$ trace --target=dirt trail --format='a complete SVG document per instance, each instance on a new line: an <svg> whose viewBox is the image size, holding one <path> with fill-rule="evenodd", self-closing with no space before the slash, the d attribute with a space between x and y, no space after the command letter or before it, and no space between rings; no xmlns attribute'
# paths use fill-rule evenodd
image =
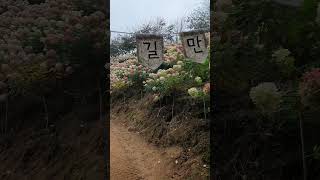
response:
<svg viewBox="0 0 320 180"><path fill-rule="evenodd" d="M166 179L164 180L173 179L173 174L174 176L173 167L175 164L175 160L179 155L181 151L179 148L160 149L149 144L137 133L133 132L129 132L127 128L120 122L115 120L111 120L110 127L110 139L111 143L110 166L111 171L110 175L112 180L159 180Z"/></svg>

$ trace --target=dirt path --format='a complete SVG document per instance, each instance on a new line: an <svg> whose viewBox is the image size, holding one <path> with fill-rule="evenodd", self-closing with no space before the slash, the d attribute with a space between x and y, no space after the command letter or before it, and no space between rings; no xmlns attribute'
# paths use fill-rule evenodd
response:
<svg viewBox="0 0 320 180"><path fill-rule="evenodd" d="M111 151L110 158L111 180L160 180L164 179L167 180L171 178L174 173L172 169L175 164L175 159L180 153L180 148L160 149L155 147L147 143L138 133L130 132L127 129L124 125L117 121L112 120L110 126L110 131Z"/></svg>

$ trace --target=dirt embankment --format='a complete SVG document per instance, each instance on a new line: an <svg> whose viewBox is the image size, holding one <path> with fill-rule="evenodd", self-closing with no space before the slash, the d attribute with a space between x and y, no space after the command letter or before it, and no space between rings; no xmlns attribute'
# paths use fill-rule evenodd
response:
<svg viewBox="0 0 320 180"><path fill-rule="evenodd" d="M166 117L171 115L171 106L154 107L148 95L140 99L142 96L127 98L112 104L110 136L111 140L111 180L126 179L146 179L150 180L173 179L195 179L200 180L205 179L209 179L209 164L208 160L209 148L209 127L208 120L198 119L194 118L191 113L177 111L173 118ZM182 105L177 104L177 109Z"/></svg>
<svg viewBox="0 0 320 180"><path fill-rule="evenodd" d="M110 159L111 180L119 180L123 179L130 180L142 179L149 180L165 180L173 178L175 174L172 171L175 164L175 159L179 156L181 152L181 148L176 147L168 148L158 148L146 142L138 133L130 132L127 130L126 126L119 121L111 121L110 132L110 146L111 150Z"/></svg>

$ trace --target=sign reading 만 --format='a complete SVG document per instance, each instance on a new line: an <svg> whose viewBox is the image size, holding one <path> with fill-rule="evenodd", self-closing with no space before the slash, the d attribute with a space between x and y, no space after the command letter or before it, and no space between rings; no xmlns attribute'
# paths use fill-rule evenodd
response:
<svg viewBox="0 0 320 180"><path fill-rule="evenodd" d="M163 50L164 48L163 37L162 35L144 34L138 34L137 36L136 34L137 50L138 60L145 66L149 68L154 70L158 68L163 62Z"/></svg>
<svg viewBox="0 0 320 180"><path fill-rule="evenodd" d="M198 63L203 63L207 57L208 55L207 43L204 31L192 31L188 32L184 32L180 33L181 40L184 48L184 53L187 58L189 58Z"/></svg>

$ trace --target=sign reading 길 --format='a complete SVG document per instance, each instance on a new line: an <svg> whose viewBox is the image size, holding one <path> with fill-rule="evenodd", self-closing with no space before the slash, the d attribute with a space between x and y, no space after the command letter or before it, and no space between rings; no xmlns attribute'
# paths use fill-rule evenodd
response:
<svg viewBox="0 0 320 180"><path fill-rule="evenodd" d="M156 69L162 64L163 60L163 48L164 50L163 36L161 35L147 34L138 34L137 36L136 34L137 50L138 60L145 66L149 68L154 70Z"/></svg>

